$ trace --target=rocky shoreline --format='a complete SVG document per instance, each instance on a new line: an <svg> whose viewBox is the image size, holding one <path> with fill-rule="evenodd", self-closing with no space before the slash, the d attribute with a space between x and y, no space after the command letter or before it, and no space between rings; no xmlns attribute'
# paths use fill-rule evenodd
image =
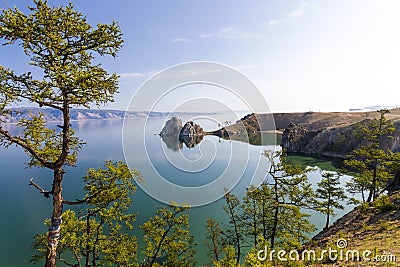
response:
<svg viewBox="0 0 400 267"><path fill-rule="evenodd" d="M314 155L341 158L346 158L349 153L361 145L360 141L354 136L354 130L355 124L343 127L314 130L308 130L299 124L290 123L283 133L282 137L281 146L289 153L297 153L307 155ZM397 128L392 138L384 138L383 142L387 148L394 152L400 152L400 122L397 122L393 125Z"/></svg>

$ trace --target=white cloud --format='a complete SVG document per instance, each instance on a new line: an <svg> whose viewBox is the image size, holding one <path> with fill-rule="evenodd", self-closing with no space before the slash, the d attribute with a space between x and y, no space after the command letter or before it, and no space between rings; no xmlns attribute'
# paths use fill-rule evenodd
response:
<svg viewBox="0 0 400 267"><path fill-rule="evenodd" d="M304 14L302 10L296 10L294 11L289 13L288 16L290 18L294 18L292 19L299 18L300 18L304 16Z"/></svg>
<svg viewBox="0 0 400 267"><path fill-rule="evenodd" d="M187 43L191 41L187 38L176 38L171 40L173 41L171 42L182 42Z"/></svg>
<svg viewBox="0 0 400 267"><path fill-rule="evenodd" d="M129 73L122 73L118 74L120 77L120 79L126 79L137 78L144 77L145 75L145 74L138 72L131 72Z"/></svg>
<svg viewBox="0 0 400 267"><path fill-rule="evenodd" d="M245 40L260 37L260 35L248 32L246 32L238 28L232 26L228 26L220 29L217 32L213 33L204 33L200 35L200 38L209 38L213 37L221 39L238 40Z"/></svg>
<svg viewBox="0 0 400 267"><path fill-rule="evenodd" d="M275 25L279 23L280 21L277 19L271 19L273 20L269 20L266 24L271 25Z"/></svg>
<svg viewBox="0 0 400 267"><path fill-rule="evenodd" d="M270 25L271 26L283 23L288 22L292 20L300 19L300 18L304 17L304 12L303 10L309 5L306 3L302 3L299 8L287 14L287 15L280 18L273 18L263 24L268 25Z"/></svg>

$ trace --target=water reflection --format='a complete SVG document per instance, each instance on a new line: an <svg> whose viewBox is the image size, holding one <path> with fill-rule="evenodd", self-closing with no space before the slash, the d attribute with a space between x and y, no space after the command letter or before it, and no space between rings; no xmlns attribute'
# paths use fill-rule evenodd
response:
<svg viewBox="0 0 400 267"><path fill-rule="evenodd" d="M174 151L177 151L183 148L183 143L188 149L193 148L203 140L203 136L202 135L190 136L182 136L180 137L176 135L161 135L162 140L163 140L167 147L168 148Z"/></svg>
<svg viewBox="0 0 400 267"><path fill-rule="evenodd" d="M256 146L274 145L279 144L281 139L281 135L277 134L265 133L252 133L254 134L242 135L234 135L221 137L221 139L238 141L250 144ZM181 137L174 135L161 135L162 139L168 148L174 151L178 151L183 148L183 143L188 148L193 148L197 145L200 144L203 139L203 135L189 136L181 136Z"/></svg>
<svg viewBox="0 0 400 267"><path fill-rule="evenodd" d="M283 135L271 133L263 133L257 132L259 133L252 133L245 135L233 135L226 137L222 137L227 140L233 140L248 143L252 145L258 146L273 145L279 145L281 141L281 136Z"/></svg>

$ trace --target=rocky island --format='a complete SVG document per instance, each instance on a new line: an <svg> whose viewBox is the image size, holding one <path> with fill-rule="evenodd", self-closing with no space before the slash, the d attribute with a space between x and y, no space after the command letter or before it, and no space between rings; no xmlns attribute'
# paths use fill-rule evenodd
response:
<svg viewBox="0 0 400 267"><path fill-rule="evenodd" d="M202 127L192 121L187 121L183 127L182 124L182 120L174 115L172 118L166 121L165 125L160 133L161 137L168 147L174 150L178 150L182 148L183 143L189 148L193 147L201 142L205 133L202 128Z"/></svg>

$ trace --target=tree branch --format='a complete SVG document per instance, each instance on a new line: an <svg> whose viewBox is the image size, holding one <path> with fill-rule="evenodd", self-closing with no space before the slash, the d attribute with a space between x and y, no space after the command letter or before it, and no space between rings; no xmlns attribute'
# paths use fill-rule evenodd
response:
<svg viewBox="0 0 400 267"><path fill-rule="evenodd" d="M30 153L30 155L40 162L43 166L49 168L49 169L53 169L54 165L53 163L47 161L40 155L30 146L22 139L16 136L12 136L9 132L5 130L0 126L0 135L1 135L6 139L12 143L20 146Z"/></svg>
<svg viewBox="0 0 400 267"><path fill-rule="evenodd" d="M52 193L51 191L47 191L45 190L37 184L34 181L33 183L33 178L31 178L29 184L30 185L31 185L38 189L40 192L41 193L45 196L43 197L50 198L50 196Z"/></svg>
<svg viewBox="0 0 400 267"><path fill-rule="evenodd" d="M79 200L81 199L75 199L75 201L71 201L63 199L63 204L72 205L76 205L88 203L90 200L91 199L97 196L100 192L99 190L98 192L97 192L92 195L88 196L83 199Z"/></svg>

